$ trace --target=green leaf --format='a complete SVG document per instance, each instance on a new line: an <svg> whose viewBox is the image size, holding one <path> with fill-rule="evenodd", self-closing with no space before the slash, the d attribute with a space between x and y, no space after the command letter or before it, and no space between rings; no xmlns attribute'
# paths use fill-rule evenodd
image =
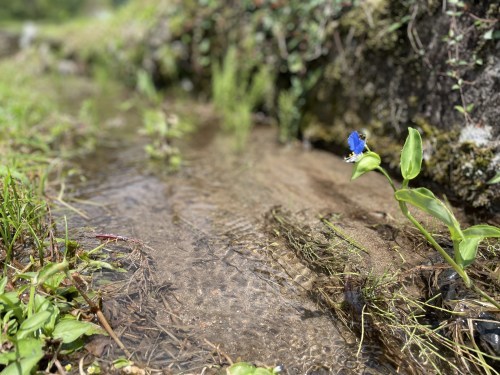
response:
<svg viewBox="0 0 500 375"><path fill-rule="evenodd" d="M473 237L471 238L466 238L460 242L459 247L459 253L461 259L456 259L459 264L464 268L470 264L473 263L476 257L478 246L482 239L481 237Z"/></svg>
<svg viewBox="0 0 500 375"><path fill-rule="evenodd" d="M17 334L17 338L24 338L31 333L43 327L47 322L50 318L53 312L45 310L47 311L41 311L36 313L22 323Z"/></svg>
<svg viewBox="0 0 500 375"><path fill-rule="evenodd" d="M53 330L54 330L56 322L59 316L60 311L53 301L47 299L41 295L37 294L35 297L35 312L44 311L50 311L51 315L50 319L45 323L44 328L43 326L46 335L50 335Z"/></svg>
<svg viewBox="0 0 500 375"><path fill-rule="evenodd" d="M401 189L395 192L395 196L397 200L406 202L414 206L436 218L446 224L450 230L452 239L455 240L462 239L463 237L458 221L442 201L436 198L432 192L425 188L417 188L415 189Z"/></svg>
<svg viewBox="0 0 500 375"><path fill-rule="evenodd" d="M49 263L43 267L43 269L39 272L38 279L38 285L40 285L46 282L46 280L59 273L63 273L67 269L69 264L67 260L65 258L62 262L58 263Z"/></svg>
<svg viewBox="0 0 500 375"><path fill-rule="evenodd" d="M119 369L124 367L133 365L135 363L125 358L119 358L113 361L113 365L114 369Z"/></svg>
<svg viewBox="0 0 500 375"><path fill-rule="evenodd" d="M3 277L0 281L0 294L4 294L5 287L7 283L7 277Z"/></svg>
<svg viewBox="0 0 500 375"><path fill-rule="evenodd" d="M42 358L44 354L43 347L43 342L41 339L29 338L24 338L26 339L21 339L17 341L16 346L19 353L20 357L35 357Z"/></svg>
<svg viewBox="0 0 500 375"><path fill-rule="evenodd" d="M43 340L31 338L27 338L16 341L16 349L9 352L3 353L0 356L0 363L6 365L10 362L10 365L2 371L2 374L29 374L31 371L44 356L43 345Z"/></svg>
<svg viewBox="0 0 500 375"><path fill-rule="evenodd" d="M500 172L496 172L498 173L491 179L486 183L488 184L493 184L500 183Z"/></svg>
<svg viewBox="0 0 500 375"><path fill-rule="evenodd" d="M455 105L454 107L459 113L460 111L460 113L465 115L466 114L466 110L461 106L459 105Z"/></svg>
<svg viewBox="0 0 500 375"><path fill-rule="evenodd" d="M240 362L232 365L227 369L227 374L230 375L253 375L256 369L255 367L248 363L244 362Z"/></svg>
<svg viewBox="0 0 500 375"><path fill-rule="evenodd" d="M405 180L410 180L418 176L420 172L423 154L422 147L422 142L420 134L417 130L412 128L408 128L409 133L405 142L401 155L401 171L402 175Z"/></svg>
<svg viewBox="0 0 500 375"><path fill-rule="evenodd" d="M370 152L364 153L360 158L354 165L353 171L351 179L353 180L368 172L373 170L377 168L381 163L381 159L379 155L374 152Z"/></svg>
<svg viewBox="0 0 500 375"><path fill-rule="evenodd" d="M471 238L478 237L483 238L500 238L500 228L484 224L479 225L472 226L462 231L465 238Z"/></svg>
<svg viewBox="0 0 500 375"><path fill-rule="evenodd" d="M493 38L493 29L491 29L489 30L483 34L483 38L486 40L492 40Z"/></svg>
<svg viewBox="0 0 500 375"><path fill-rule="evenodd" d="M102 328L95 324L89 322L85 322L71 319L64 319L58 322L53 332L53 337L57 339L61 339L63 343L69 343L79 338L84 335L103 334L107 334Z"/></svg>
<svg viewBox="0 0 500 375"><path fill-rule="evenodd" d="M16 354L13 350L12 352L4 352L0 353L0 365L8 365L8 364L16 359Z"/></svg>
<svg viewBox="0 0 500 375"><path fill-rule="evenodd" d="M4 375L29 375L34 368L35 368L39 361L40 361L41 357L30 357L22 359L20 361L12 363L3 370L1 374Z"/></svg>

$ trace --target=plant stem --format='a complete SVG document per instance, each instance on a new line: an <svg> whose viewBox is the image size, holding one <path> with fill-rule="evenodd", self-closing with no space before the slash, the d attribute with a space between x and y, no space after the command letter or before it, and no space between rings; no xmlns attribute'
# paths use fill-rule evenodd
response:
<svg viewBox="0 0 500 375"><path fill-rule="evenodd" d="M460 276L463 280L467 288L474 290L497 308L500 309L500 303L499 303L478 287L472 283L472 281L462 267L456 263L452 257L438 244L432 236L413 216L410 212L405 202L399 201L399 205L402 212L423 235L426 239L441 255L445 260ZM378 166L376 169L384 175L389 182L394 192L397 190L392 180L384 168ZM403 188L408 188L408 180L403 181Z"/></svg>
<svg viewBox="0 0 500 375"><path fill-rule="evenodd" d="M472 283L466 272L461 268L435 240L429 232L413 217L409 211L408 207L406 206L405 202L399 201L399 205L403 214L407 217L418 230L423 234L426 239L441 255L452 267L461 277L464 281L467 287L470 288L472 287Z"/></svg>
<svg viewBox="0 0 500 375"><path fill-rule="evenodd" d="M495 306L496 308L500 310L500 303L495 300L491 297L485 292L475 285L473 283L472 288L473 290L482 296L489 302Z"/></svg>
<svg viewBox="0 0 500 375"><path fill-rule="evenodd" d="M123 351L129 359L133 356L118 337L112 328L99 307L90 299L86 293L80 286L67 269L66 274L68 278L72 284L77 290L87 303L103 327L116 343Z"/></svg>
<svg viewBox="0 0 500 375"><path fill-rule="evenodd" d="M379 166L376 169L382 173L386 178L389 182L394 192L396 191L395 185L394 184L392 180L388 174L385 170L385 169Z"/></svg>

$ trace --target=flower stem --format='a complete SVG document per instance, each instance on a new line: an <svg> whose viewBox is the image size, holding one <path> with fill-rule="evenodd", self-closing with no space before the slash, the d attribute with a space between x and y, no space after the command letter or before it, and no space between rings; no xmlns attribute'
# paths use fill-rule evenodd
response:
<svg viewBox="0 0 500 375"><path fill-rule="evenodd" d="M423 234L426 239L440 254L452 267L461 277L469 289L473 285L470 279L467 274L453 259L436 241L432 236L412 215L409 210L405 202L399 201L399 205L403 214L407 217L418 230Z"/></svg>
<svg viewBox="0 0 500 375"><path fill-rule="evenodd" d="M394 184L392 180L388 174L385 169L379 166L375 168L377 169L376 170L380 171L386 178L391 186L394 192L396 191L395 185Z"/></svg>
<svg viewBox="0 0 500 375"><path fill-rule="evenodd" d="M489 302L495 306L496 308L500 310L500 303L491 297L485 292L475 285L473 283L472 288L473 290L482 296Z"/></svg>
<svg viewBox="0 0 500 375"><path fill-rule="evenodd" d="M461 266L457 264L454 260L436 241L433 237L413 216L410 212L405 202L399 201L399 205L402 212L415 227L423 234L426 239L440 254L445 260L459 275L463 280L467 288L474 290L497 308L500 309L500 304L477 286L475 285ZM397 190L391 178L384 168L378 166L376 169L386 177L394 192L398 191ZM403 188L408 188L408 180L404 180L403 184Z"/></svg>

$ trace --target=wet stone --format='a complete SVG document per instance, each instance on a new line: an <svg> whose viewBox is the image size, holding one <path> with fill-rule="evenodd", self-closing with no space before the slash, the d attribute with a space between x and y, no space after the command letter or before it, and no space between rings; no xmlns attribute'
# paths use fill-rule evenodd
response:
<svg viewBox="0 0 500 375"><path fill-rule="evenodd" d="M483 312L479 314L479 318L483 320L476 320L475 323L476 330L479 336L481 344L485 347L486 350L492 351L495 356L500 356L500 321L496 320L492 315Z"/></svg>

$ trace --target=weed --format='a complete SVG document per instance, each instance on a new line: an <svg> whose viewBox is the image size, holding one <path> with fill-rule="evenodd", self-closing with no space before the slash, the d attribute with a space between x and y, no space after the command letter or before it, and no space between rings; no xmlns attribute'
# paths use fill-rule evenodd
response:
<svg viewBox="0 0 500 375"><path fill-rule="evenodd" d="M157 105L161 102L161 97L157 90L152 80L150 75L143 69L139 69L137 72L137 79L136 88L139 93L143 95L152 103Z"/></svg>
<svg viewBox="0 0 500 375"><path fill-rule="evenodd" d="M279 130L279 142L286 143L298 137L299 129L300 112L297 107L297 99L294 90L281 91L278 97L278 108Z"/></svg>
<svg viewBox="0 0 500 375"><path fill-rule="evenodd" d="M151 142L145 146L145 150L151 158L156 159L167 160L171 168L175 170L180 167L182 160L179 149L173 145L174 141L183 137L193 129L190 124L180 120L178 116L174 114L167 115L161 110L154 110L150 109L145 111L143 117L144 128L140 130L151 139Z"/></svg>
<svg viewBox="0 0 500 375"><path fill-rule="evenodd" d="M33 246L37 253L39 262L43 265L43 253L44 249L43 240L46 229L44 222L44 217L46 213L46 209L45 202L35 195L31 189L27 189L7 171L0 183L1 190L0 203L0 231L2 242L1 246L5 251L6 255L5 260L5 265L9 264L14 258L14 251L16 247L20 247Z"/></svg>
<svg viewBox="0 0 500 375"><path fill-rule="evenodd" d="M262 104L271 91L271 83L272 81L270 72L266 66L262 66L254 73L255 66L240 64L239 61L238 52L235 47L230 47L224 58L222 66L215 62L212 65L212 97L215 107L222 115L223 121L222 126L225 131L235 134L236 142L236 147L239 151L243 148L252 126L252 111L256 109L258 105Z"/></svg>

